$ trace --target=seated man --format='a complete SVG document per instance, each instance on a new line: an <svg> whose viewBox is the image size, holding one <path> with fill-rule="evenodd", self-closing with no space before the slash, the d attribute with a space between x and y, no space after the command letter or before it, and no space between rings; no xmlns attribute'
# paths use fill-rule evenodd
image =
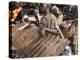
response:
<svg viewBox="0 0 80 60"><path fill-rule="evenodd" d="M43 35L44 35L46 30L49 31L53 32L54 31L50 29L53 29L55 28L55 24L57 21L56 15L55 17L52 13L51 14L49 8L51 8L47 5L45 6L44 4L44 11L43 9L44 13L43 11L43 17L42 17L39 25L40 31L42 34Z"/></svg>

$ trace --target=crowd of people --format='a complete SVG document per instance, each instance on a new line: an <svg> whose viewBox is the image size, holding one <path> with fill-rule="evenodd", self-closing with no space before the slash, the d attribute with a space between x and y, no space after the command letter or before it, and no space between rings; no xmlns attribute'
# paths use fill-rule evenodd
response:
<svg viewBox="0 0 80 60"><path fill-rule="evenodd" d="M9 3L9 19L10 19L10 22L13 22L13 24L15 24L15 22L14 21L16 21L16 20L21 20L26 15L26 16L33 15L35 16L36 20L39 22L40 19L40 16L47 15L48 13L50 13L56 17L53 17L53 19L56 19L54 21L57 20L58 24L60 25L63 19L64 20L64 17L65 19L67 18L72 19L74 17L74 18L77 17L77 13L79 12L77 11L77 6L73 5L72 7L71 5L61 5L59 6L59 5L57 5L56 4L54 5L54 4L44 4L44 3L43 4L41 3L38 6L37 3L34 3L35 4L35 6L33 4L31 5L31 3L24 3L24 2L21 3L21 2L11 2ZM67 17L65 18L65 17ZM31 5L31 6L30 6ZM36 5L37 5L37 6ZM48 12L49 11L49 12ZM27 18L27 17L26 17Z"/></svg>

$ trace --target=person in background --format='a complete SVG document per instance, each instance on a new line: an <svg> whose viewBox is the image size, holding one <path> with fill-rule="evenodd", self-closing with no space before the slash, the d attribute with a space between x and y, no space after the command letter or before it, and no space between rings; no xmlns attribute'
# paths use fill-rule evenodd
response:
<svg viewBox="0 0 80 60"><path fill-rule="evenodd" d="M12 26L15 26L15 21L19 13L22 9L22 7L18 4L20 3L15 3L15 9L11 11L12 14L11 18L13 19L9 20L12 22Z"/></svg>
<svg viewBox="0 0 80 60"><path fill-rule="evenodd" d="M60 25L62 23L63 19L63 14L62 13L56 5L54 5L53 7L52 5L51 12L52 14L56 16L58 25Z"/></svg>

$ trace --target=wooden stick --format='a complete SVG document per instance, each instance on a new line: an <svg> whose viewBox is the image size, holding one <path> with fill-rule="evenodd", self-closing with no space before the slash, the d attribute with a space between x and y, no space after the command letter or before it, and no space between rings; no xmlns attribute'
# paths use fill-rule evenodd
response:
<svg viewBox="0 0 80 60"><path fill-rule="evenodd" d="M56 22L56 27L60 33L61 36L64 40L64 37L57 23Z"/></svg>
<svg viewBox="0 0 80 60"><path fill-rule="evenodd" d="M29 26L29 23L26 24L18 29L20 31L24 29L25 27Z"/></svg>

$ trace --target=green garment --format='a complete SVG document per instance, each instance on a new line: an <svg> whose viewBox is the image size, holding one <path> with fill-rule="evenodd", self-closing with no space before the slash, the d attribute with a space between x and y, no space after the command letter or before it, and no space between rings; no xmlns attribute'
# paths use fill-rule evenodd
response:
<svg viewBox="0 0 80 60"><path fill-rule="evenodd" d="M54 28L56 21L57 23L57 18L52 14L51 13L47 14L47 15L42 17L41 22L42 23L43 23L45 27L50 28Z"/></svg>

